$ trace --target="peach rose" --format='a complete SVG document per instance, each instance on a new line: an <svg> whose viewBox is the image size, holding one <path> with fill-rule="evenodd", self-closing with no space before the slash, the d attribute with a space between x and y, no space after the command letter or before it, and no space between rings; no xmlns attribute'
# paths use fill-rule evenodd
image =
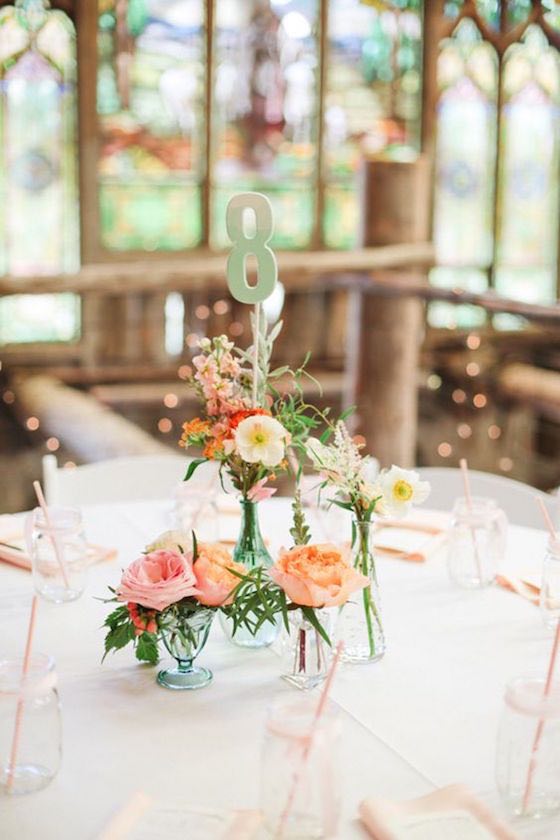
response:
<svg viewBox="0 0 560 840"><path fill-rule="evenodd" d="M275 564L269 571L270 576L285 592L292 602L301 606L308 606L317 608L343 605L353 592L366 587L369 583L368 577L356 571L350 564L348 558L349 552L330 544L296 546L287 551L283 550Z"/></svg>
<svg viewBox="0 0 560 840"><path fill-rule="evenodd" d="M118 601L131 602L160 611L186 597L198 595L195 577L190 559L175 551L165 550L156 550L140 557L132 563L124 570L121 582L116 592Z"/></svg>
<svg viewBox="0 0 560 840"><path fill-rule="evenodd" d="M232 590L240 583L240 579L228 570L232 569L244 575L247 571L244 565L233 561L228 550L219 544L199 543L198 548L198 556L193 567L198 591L197 600L203 605L216 607L227 606L233 602Z"/></svg>

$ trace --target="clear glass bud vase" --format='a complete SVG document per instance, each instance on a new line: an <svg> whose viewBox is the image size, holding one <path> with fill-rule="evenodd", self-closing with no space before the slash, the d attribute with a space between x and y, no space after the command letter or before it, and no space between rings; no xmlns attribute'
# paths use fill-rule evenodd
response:
<svg viewBox="0 0 560 840"><path fill-rule="evenodd" d="M183 608L180 604L170 610L166 616L164 625L160 625L162 639L166 648L177 662L177 667L162 670L158 673L157 682L164 687L177 690L189 690L201 688L209 684L213 678L212 672L207 668L194 665L194 661L206 643L215 613L213 609L193 609Z"/></svg>
<svg viewBox="0 0 560 840"><path fill-rule="evenodd" d="M344 649L341 657L343 661L351 663L364 663L377 661L383 657L386 647L384 632L381 620L380 601L373 551L373 523L354 520L352 530L352 562L356 570L367 576L370 582L366 588L353 594L348 602L340 608L340 612L336 626L336 639L344 642Z"/></svg>
<svg viewBox="0 0 560 840"><path fill-rule="evenodd" d="M240 502L242 512L240 533L233 554L233 561L243 564L249 571L258 567L271 568L273 561L266 547L259 525L257 503L242 498ZM220 622L227 637L232 643L242 647L255 648L266 647L273 643L279 633L279 625L265 622L254 637L246 627L239 627L233 636L233 621L224 614L220 612Z"/></svg>
<svg viewBox="0 0 560 840"><path fill-rule="evenodd" d="M312 689L324 681L326 677L331 654L330 648L324 639L317 630L308 620L300 608L289 612L289 633L283 627L282 650L282 678L299 689L306 690ZM316 617L329 636L330 630L330 616L328 610L315 610Z"/></svg>

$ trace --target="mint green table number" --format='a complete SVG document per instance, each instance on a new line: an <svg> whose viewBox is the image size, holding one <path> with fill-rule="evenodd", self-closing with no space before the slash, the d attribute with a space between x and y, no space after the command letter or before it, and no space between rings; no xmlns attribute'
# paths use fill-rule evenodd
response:
<svg viewBox="0 0 560 840"><path fill-rule="evenodd" d="M240 302L255 305L255 316L253 320L253 406L257 407L258 377L258 353L260 326L260 304L272 294L276 285L278 273L276 256L268 244L273 234L273 211L269 199L261 193L248 192L234 195L228 203L226 214L226 228L233 245L227 263L227 282L231 295ZM247 276L247 258L251 254L257 260L257 282L253 285L249 284ZM253 236L248 236L245 227L246 210L253 211L255 222L255 232Z"/></svg>
<svg viewBox="0 0 560 840"><path fill-rule="evenodd" d="M273 213L271 204L268 198L262 194L254 192L236 194L229 201L226 213L226 225L228 234L233 244L227 263L227 281L231 295L242 303L255 304L262 302L272 294L276 285L278 272L275 254L268 244L273 234ZM253 254L257 261L258 275L256 285L248 285L246 258ZM252 210L255 218L255 235L250 237L246 235L244 219L246 210Z"/></svg>

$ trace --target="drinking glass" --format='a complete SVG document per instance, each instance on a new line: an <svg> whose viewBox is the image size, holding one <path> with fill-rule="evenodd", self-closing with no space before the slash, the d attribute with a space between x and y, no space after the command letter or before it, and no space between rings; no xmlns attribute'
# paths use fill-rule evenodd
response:
<svg viewBox="0 0 560 840"><path fill-rule="evenodd" d="M215 488L202 487L186 482L176 488L174 500L174 526L179 529L188 533L194 530L199 541L213 543L219 541L219 515Z"/></svg>
<svg viewBox="0 0 560 840"><path fill-rule="evenodd" d="M41 508L37 508L30 514L26 525L30 547L34 585L37 592L48 601L59 604L75 600L80 597L85 588L87 573L87 548L80 511L72 508L56 508L50 507L49 512L50 528L47 523Z"/></svg>
<svg viewBox="0 0 560 840"><path fill-rule="evenodd" d="M507 527L507 520L503 511L498 508L494 499L473 496L469 503L466 498L459 498L454 505L448 543L448 569L450 577L455 583L464 588L478 588L490 585L494 582L500 562L504 557Z"/></svg>
<svg viewBox="0 0 560 840"><path fill-rule="evenodd" d="M541 613L545 626L549 629L555 629L557 624L560 619L560 541L555 539L550 538L548 542L547 549L544 560L542 582L540 594L540 607Z"/></svg>
<svg viewBox="0 0 560 840"><path fill-rule="evenodd" d="M525 676L508 683L505 694L505 705L499 729L496 759L496 778L498 789L507 808L512 814L536 817L541 817L560 811L560 686L554 686L545 697L545 679Z"/></svg>
<svg viewBox="0 0 560 840"><path fill-rule="evenodd" d="M13 795L35 792L47 786L58 770L61 757L61 730L60 707L56 686L57 682L54 661L51 657L38 654L31 656L26 677L22 677L23 660L11 659L0 660L0 794Z"/></svg>
<svg viewBox="0 0 560 840"><path fill-rule="evenodd" d="M340 782L337 771L340 764L338 759L339 723L334 708L329 705L314 727L314 718L318 697L280 700L272 706L267 719L262 755L261 792L261 808L267 837L282 836L283 840L301 840L313 838L333 838L337 836L340 808Z"/></svg>

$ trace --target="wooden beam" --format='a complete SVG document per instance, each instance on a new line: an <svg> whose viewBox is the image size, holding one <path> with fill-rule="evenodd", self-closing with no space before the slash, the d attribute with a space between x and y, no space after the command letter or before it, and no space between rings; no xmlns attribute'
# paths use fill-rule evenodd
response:
<svg viewBox="0 0 560 840"><path fill-rule="evenodd" d="M83 266L79 273L69 275L16 277L6 276L0 278L0 294L37 293L68 291L79 293L95 291L117 294L130 292L175 290L190 291L227 290L225 277L227 254L217 254L207 251L193 253L189 258L162 260L156 263L137 262L92 264ZM432 265L434 256L433 247L428 241L418 243L359 249L351 252L329 251L305 252L282 252L278 254L279 275L289 290L306 290L310 278L318 275L331 276L344 272L364 272L384 268L397 268L413 264Z"/></svg>
<svg viewBox="0 0 560 840"><path fill-rule="evenodd" d="M81 461L90 462L123 455L156 454L169 454L169 448L129 421L100 404L94 397L69 387L49 376L36 376L16 381L17 400L14 406L22 420L32 415L39 419L41 432L46 436L53 435Z"/></svg>

